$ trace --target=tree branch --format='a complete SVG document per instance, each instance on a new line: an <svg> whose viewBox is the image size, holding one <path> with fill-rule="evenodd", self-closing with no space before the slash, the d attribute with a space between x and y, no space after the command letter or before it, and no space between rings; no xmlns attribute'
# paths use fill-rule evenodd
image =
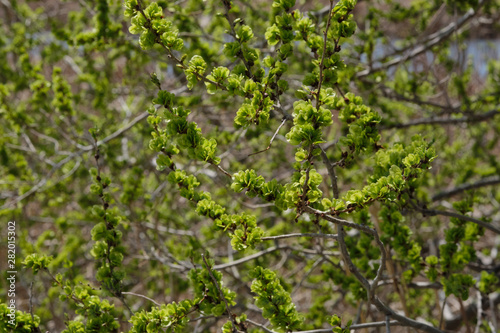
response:
<svg viewBox="0 0 500 333"><path fill-rule="evenodd" d="M482 227L483 227L494 232L498 234L500 234L500 228L494 225L475 218L464 215L458 213L445 211L436 210L424 209L420 207L415 207L416 210L426 215L432 216L439 215L457 218L466 221L475 223Z"/></svg>
<svg viewBox="0 0 500 333"><path fill-rule="evenodd" d="M460 185L452 189L441 192L433 196L431 200L436 201L453 196L460 193L465 191L482 187L487 186L500 184L500 176L495 176L491 177L485 178L473 183Z"/></svg>
<svg viewBox="0 0 500 333"><path fill-rule="evenodd" d="M411 51L405 55L398 56L387 62L384 61L402 52L401 50L375 61L378 62L386 62L379 66L366 69L356 74L356 78L361 78L376 72L388 70L387 69L400 64L421 54L428 50L434 46L437 45L449 37L477 14L480 8L485 4L487 0L480 0L476 9L471 8L459 19L455 22L450 23L450 24L437 32L430 35L423 41L410 47Z"/></svg>

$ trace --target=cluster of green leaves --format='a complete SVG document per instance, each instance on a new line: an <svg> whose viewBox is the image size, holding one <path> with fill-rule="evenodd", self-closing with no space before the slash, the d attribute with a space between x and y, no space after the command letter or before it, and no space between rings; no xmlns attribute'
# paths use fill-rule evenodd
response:
<svg viewBox="0 0 500 333"><path fill-rule="evenodd" d="M162 105L166 109L164 113L160 115L153 107L149 110L151 114L148 118L148 122L156 129L150 142L150 148L158 152L162 152L165 156L158 161L158 166L160 170L164 169L171 166L171 159L172 155L180 153L180 149L187 150L188 157L215 165L220 164L220 158L216 157L217 142L213 139L206 139L202 133L196 122L189 122L187 118L191 111L181 106L175 106L175 95L161 89L152 103ZM165 129L162 129L159 125L166 122Z"/></svg>
<svg viewBox="0 0 500 333"><path fill-rule="evenodd" d="M196 212L202 216L208 217L214 220L214 225L225 232L229 232L233 249L242 250L248 247L253 247L259 242L263 232L257 225L255 216L246 214L235 214L231 215L225 214L224 208L211 199L210 193L197 191L194 189L201 184L194 175L187 175L184 170L177 170L171 156L178 154L182 151L187 150L187 157L216 165L220 163L220 158L215 156L217 143L214 139L206 139L195 122L188 122L186 118L190 112L181 106L174 107L175 96L171 93L161 90L152 102L163 106L167 109L161 117L154 109L150 109L152 114L148 119L149 123L154 127L153 138L150 142L150 148L161 153L156 161L158 170L163 170L168 167L172 172L169 173L168 180L179 187L181 195L196 204ZM167 122L165 130L160 129L161 122Z"/></svg>
<svg viewBox="0 0 500 333"><path fill-rule="evenodd" d="M54 284L59 290L59 300L64 302L67 301L73 302L76 306L75 312L77 316L66 323L67 327L62 333L104 332L118 332L119 324L115 318L116 314L114 305L110 303L107 299L101 299L98 294L101 293L86 285L81 284L75 286L73 281L69 280L64 280L62 274L58 274L53 277L48 270L48 267L53 258L50 257L33 254L27 256L23 263L24 267L31 269L35 275L41 270L49 274ZM30 323L38 327L39 320L38 316L33 318L37 318L34 323L30 320L26 322L25 326L29 327ZM21 314L21 318L25 318L25 314Z"/></svg>
<svg viewBox="0 0 500 333"><path fill-rule="evenodd" d="M291 208L297 208L303 200L303 190L307 179L307 191L306 195L308 203L312 204L316 202L321 198L323 193L318 187L322 183L323 177L314 169L307 171L295 172L291 179L293 181L284 186L278 183L276 179L266 182L262 176L258 176L254 170L247 170L236 173L233 177L233 182L231 187L234 191L239 192L246 190L246 195L253 197L257 196L269 202L275 202L276 206L283 210Z"/></svg>
<svg viewBox="0 0 500 333"><path fill-rule="evenodd" d="M428 267L426 274L430 281L436 281L440 275L446 296L453 294L465 300L469 298L469 290L476 282L474 278L469 274L462 273L467 264L476 259L476 252L472 244L480 238L484 233L484 229L476 224L468 222L455 218L450 218L452 226L445 231L445 243L439 246L440 254L439 260L435 255L428 256L425 260ZM463 214L472 211L471 203L467 200L454 202L454 207ZM488 281L491 277L486 271L485 275L481 275L482 287L480 288L482 292L490 288L495 279Z"/></svg>
<svg viewBox="0 0 500 333"><path fill-rule="evenodd" d="M130 322L132 324L131 333L157 332L166 330L168 332L182 332L188 321L187 315L190 313L194 303L190 300L184 300L178 303L172 302L166 305L162 305L159 307L155 307L149 311L143 310L136 313L131 317Z"/></svg>
<svg viewBox="0 0 500 333"><path fill-rule="evenodd" d="M13 310L9 309L7 304L3 303L0 306L0 328L3 332L7 332L12 331L22 333L30 333L36 331L39 327L40 323L40 319L37 315L32 317L30 313L25 312L14 309ZM12 314L14 316L8 316ZM14 325L10 324L14 322Z"/></svg>
<svg viewBox="0 0 500 333"><path fill-rule="evenodd" d="M143 310L133 315L129 322L133 325L130 332L136 333L151 332L155 332L166 329L167 332L183 332L189 320L188 315L193 312L206 316L212 315L218 318L227 312L226 306L231 306L237 304L234 300L236 296L234 292L222 286L222 275L219 271L212 270L213 261L209 259L208 262L209 267L201 269L193 269L189 272L188 276L193 286L194 296L193 300L189 299L185 299L178 303L174 302L168 304L153 308L149 311ZM244 317L240 317L238 322L244 321Z"/></svg>
<svg viewBox="0 0 500 333"><path fill-rule="evenodd" d="M409 198L407 192L411 191L415 188L419 181L418 177L426 170L430 167L430 163L436 156L434 149L419 136L415 136L412 141L411 145L397 144L393 145L390 149L379 149L375 155L375 164L372 176L368 178L369 184L360 190L350 190L339 200L332 200L326 199L321 202L326 209L332 209L338 213L347 212L362 208L375 201L379 201L389 203L397 201L400 207L407 205Z"/></svg>
<svg viewBox="0 0 500 333"><path fill-rule="evenodd" d="M113 200L108 191L105 191L111 183L111 179L106 176L101 176L100 172L98 168L92 168L90 172L95 183L91 185L91 193L95 194L102 200L102 204L92 206L92 212L95 217L102 220L91 230L92 239L95 243L91 251L92 256L96 259L96 265L97 271L96 278L103 286L108 291L115 296L120 297L123 288L122 281L124 277L124 273L122 269L122 264L124 257L125 250L122 244L122 233L118 228L119 224L122 219L116 207L110 208ZM96 161L99 161L99 153L96 151Z"/></svg>
<svg viewBox="0 0 500 333"><path fill-rule="evenodd" d="M249 310L246 272L253 278L252 290L263 315L277 331L312 330L331 324L334 332L348 332L340 323L359 307L361 315L372 300L363 280L385 279L388 268L395 285L379 284L379 299L410 318L422 317L437 326L434 290L412 288L415 279L441 283L444 294L467 299L475 287L486 297L498 290L498 277L494 273L493 237L468 216L495 216L492 203L500 200L497 188L475 188L465 194L468 200L449 198L432 202L431 196L447 188L498 175L498 122L489 116L499 107L500 67L497 62L490 63L487 85L471 88L476 76L471 66L458 74L459 64L452 60L448 41L432 47L434 73L418 70L411 51L427 36L440 3L415 1L404 6L390 1L366 4L367 16L354 11L355 0L325 3L276 0L271 3L221 0L152 1L140 0L58 3L63 9L55 15L22 0L14 0L4 7L6 22L0 29L0 94L0 172L0 216L24 222L17 241L26 267L34 272L60 271L58 275L36 274L32 316L18 311L18 330L30 331L54 322L60 331L191 332L193 319L205 330L221 329L224 333L262 329L246 327L260 314ZM214 264L188 271L208 249L220 263L233 262L222 284L222 273L213 269ZM401 22L419 33L397 38L383 30L392 22ZM455 14L477 6L477 1L447 1L445 10ZM459 212L451 220L425 215L426 206ZM302 318L293 304L291 295L307 296L314 304L296 303L308 311ZM486 254L493 262L480 272L473 270ZM148 307L145 299L169 299L169 304ZM100 128L100 141L88 139L88 128ZM148 126L141 123L146 114L133 115L150 104ZM381 321L382 312L369 310L367 320ZM489 3L480 10L486 14L498 11L498 5ZM432 252L427 244L442 235L444 239ZM397 52L379 59L381 45ZM94 170L96 145L104 162ZM464 42L462 30L444 38ZM333 237L335 220L346 225ZM147 296L143 299L124 292L131 289ZM357 34L353 11L363 26ZM96 282L104 287L102 292L87 286ZM8 309L0 305L0 317L5 319ZM381 267L383 248L387 253L386 265ZM274 130L271 148L263 150ZM335 251L344 245L348 257ZM275 239L274 249L265 241ZM469 123L455 130L454 124ZM408 60L399 53L408 50ZM93 179L89 190L89 168ZM438 77L444 71L450 79ZM275 273L265 267L278 267ZM478 222L491 223L487 217Z"/></svg>
<svg viewBox="0 0 500 333"><path fill-rule="evenodd" d="M200 269L194 269L189 272L189 277L193 285L195 302L199 303L198 308L202 313L209 315L220 316L226 312L226 301L228 306L234 306L235 304L236 293L222 286L222 273L211 269L213 262L209 259L207 264L211 267ZM215 280L215 283L212 279L212 275Z"/></svg>
<svg viewBox="0 0 500 333"><path fill-rule="evenodd" d="M351 319L346 325L343 329L341 323L341 319L339 316L335 315L332 315L329 321L330 325L334 326L333 331L335 333L345 333L350 332L350 327L352 323Z"/></svg>
<svg viewBox="0 0 500 333"><path fill-rule="evenodd" d="M294 305L288 292L284 289L276 275L273 271L257 266L250 274L251 278L255 279L252 284L251 289L255 293L256 305L262 309L264 318L268 319L275 328L285 332L300 328L303 320Z"/></svg>
<svg viewBox="0 0 500 333"><path fill-rule="evenodd" d="M409 227L404 222L404 218L395 205L386 205L380 210L379 215L382 222L381 224L381 228L383 232L382 237L382 241L385 243L390 243L398 258L405 258L411 265L414 271L411 271L411 275L416 275L421 269L422 261L421 252L422 248L421 245L412 238L412 233Z"/></svg>

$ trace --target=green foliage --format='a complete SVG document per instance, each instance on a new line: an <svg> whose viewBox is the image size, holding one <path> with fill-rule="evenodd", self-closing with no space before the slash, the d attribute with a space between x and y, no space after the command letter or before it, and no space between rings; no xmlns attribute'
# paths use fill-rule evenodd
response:
<svg viewBox="0 0 500 333"><path fill-rule="evenodd" d="M341 323L341 318L336 315L332 315L334 316L331 316L329 321L330 325L334 327L332 331L335 333L345 333L350 332L350 329L349 329L352 323L352 321L349 321L345 327L346 328L342 328Z"/></svg>
<svg viewBox="0 0 500 333"><path fill-rule="evenodd" d="M268 319L272 325L281 331L289 331L301 327L302 319L299 313L297 312L289 294L283 287L273 271L258 266L250 273L250 277L254 279L251 288L256 295L255 297L256 301L255 305L262 309L264 318Z"/></svg>
<svg viewBox="0 0 500 333"><path fill-rule="evenodd" d="M34 274L36 274L41 270L47 269L49 265L53 258L42 255L43 256L41 256L35 253L30 255L29 255L24 259L23 264L24 265L28 268L32 269Z"/></svg>
<svg viewBox="0 0 500 333"><path fill-rule="evenodd" d="M28 333L36 331L38 329L39 331L40 322L40 318L37 316L31 316L30 313L26 313L15 309L15 306L10 308L7 304L3 303L0 306L0 330L3 332L13 332Z"/></svg>
<svg viewBox="0 0 500 333"><path fill-rule="evenodd" d="M7 236L9 265L18 271L16 327L7 323L13 311L0 304L0 332L34 332L50 330L64 332L280 332L326 330L341 333L356 329L356 325L392 319L409 328L437 333L439 324L451 331L492 330L494 309L475 320L451 321L441 317L442 306L459 297L466 313L499 290L498 266L499 130L500 62L494 59L480 72L469 50L491 28L483 23L496 21L499 3L473 0L401 3L387 0L357 4L355 0L321 1L140 0L24 1L6 1L0 27L0 72L0 216L15 223L2 229ZM436 16L460 29L437 25ZM7 295L13 286L3 283L0 288Z"/></svg>
<svg viewBox="0 0 500 333"><path fill-rule="evenodd" d="M166 305L162 305L161 307L156 307L149 311L142 310L131 317L130 322L132 325L131 333L156 332L165 330L168 332L182 332L188 321L187 315L192 307L192 302L189 300L184 300L179 303L173 302Z"/></svg>

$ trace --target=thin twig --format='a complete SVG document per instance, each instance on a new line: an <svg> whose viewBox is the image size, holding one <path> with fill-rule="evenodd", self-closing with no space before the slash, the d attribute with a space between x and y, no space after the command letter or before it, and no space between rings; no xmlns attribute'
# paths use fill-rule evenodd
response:
<svg viewBox="0 0 500 333"><path fill-rule="evenodd" d="M336 224L362 231L368 234L375 236L377 231L363 224L359 224L342 219L335 216L330 215L329 211L321 211L306 205L305 210L306 212L321 217L321 218L333 223Z"/></svg>
<svg viewBox="0 0 500 333"><path fill-rule="evenodd" d="M482 304L482 296L480 291L478 289L477 294L477 314L476 325L474 333L480 333L480 329L482 322L483 313Z"/></svg>
<svg viewBox="0 0 500 333"><path fill-rule="evenodd" d="M281 123L277 129L272 137L268 146L266 149L253 153L252 153L247 156L251 156L259 154L264 152L270 149L271 146L275 138L279 132L280 130L287 120L288 119L284 118L283 119Z"/></svg>
<svg viewBox="0 0 500 333"><path fill-rule="evenodd" d="M465 191L478 188L485 186L495 185L500 184L500 177L498 176L491 177L485 178L473 183L460 185L452 189L441 192L433 196L431 200L435 201L450 197Z"/></svg>
<svg viewBox="0 0 500 333"><path fill-rule="evenodd" d="M458 302L460 307L460 311L462 315L463 321L464 319L464 324L466 328L466 332L468 333L472 333L469 321L463 303L462 299L459 296L458 298Z"/></svg>
<svg viewBox="0 0 500 333"><path fill-rule="evenodd" d="M391 67L395 66L399 64L415 57L423 53L434 46L437 45L450 36L478 13L479 10L488 0L480 0L476 9L471 8L457 21L449 24L449 25L433 34L429 35L423 42L412 46L412 51L405 55L399 56L389 61L383 61L395 55L393 54L389 55L375 61L383 64L379 66L367 69L357 73L356 75L359 79L375 72L384 71Z"/></svg>
<svg viewBox="0 0 500 333"><path fill-rule="evenodd" d="M338 236L335 234L327 234L307 233L293 233L291 234L286 234L275 236L273 236L261 237L261 240L273 240L291 238L304 237L308 237L327 238L334 239L336 240Z"/></svg>
<svg viewBox="0 0 500 333"><path fill-rule="evenodd" d="M492 323L494 328L493 332L497 332L498 328L497 320L496 316L497 316L495 309L495 301L492 293L489 296L489 304L490 306Z"/></svg>
<svg viewBox="0 0 500 333"><path fill-rule="evenodd" d="M372 302L380 311L385 313L389 315L398 321L405 326L409 326L429 333L444 333L443 331L427 324L412 319L397 313L384 303L376 296L375 296Z"/></svg>
<svg viewBox="0 0 500 333"><path fill-rule="evenodd" d="M232 175L221 167L220 165L217 165L217 169L219 170L225 175L230 178L232 178Z"/></svg>
<svg viewBox="0 0 500 333"><path fill-rule="evenodd" d="M244 263L255 259L267 254L275 251L285 249L290 247L287 245L282 245L280 246L275 246L259 252L249 256L227 263L213 266L213 269L219 270Z"/></svg>
<svg viewBox="0 0 500 333"><path fill-rule="evenodd" d="M330 0L330 5L329 14L326 26L324 33L323 50L321 60L319 66L319 80L317 94L316 104L316 108L319 108L320 104L320 95L323 78L323 73L324 61L326 52L328 36L328 31L330 27L332 16L333 4L333 0Z"/></svg>
<svg viewBox="0 0 500 333"><path fill-rule="evenodd" d="M371 292L370 289L370 285L367 279L360 273L358 269L352 261L351 259L344 240L345 231L342 225L338 225L338 242L341 253L348 270L348 271L354 275L367 291L368 300L370 297Z"/></svg>

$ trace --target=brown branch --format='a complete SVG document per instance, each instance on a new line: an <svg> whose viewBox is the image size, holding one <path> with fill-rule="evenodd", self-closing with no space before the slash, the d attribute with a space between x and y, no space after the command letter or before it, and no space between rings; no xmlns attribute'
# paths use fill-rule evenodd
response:
<svg viewBox="0 0 500 333"><path fill-rule="evenodd" d="M264 152L270 149L271 146L275 138L279 132L280 130L287 120L287 119L288 118L284 117L281 123L275 132L271 139L269 144L266 149L253 153L249 154L248 156L256 155Z"/></svg>
<svg viewBox="0 0 500 333"><path fill-rule="evenodd" d="M492 177L485 178L473 183L460 185L452 189L441 192L433 196L431 200L435 201L450 197L465 191L482 187L487 186L500 184L500 176L494 176Z"/></svg>
<svg viewBox="0 0 500 333"><path fill-rule="evenodd" d="M324 62L327 45L328 36L328 31L330 27L332 16L333 4L333 0L330 0L329 14L326 26L324 33L324 37L323 50L319 67L320 72L319 73L319 82L318 86L316 104L316 108L319 108L320 104L320 95L323 78L323 72Z"/></svg>
<svg viewBox="0 0 500 333"><path fill-rule="evenodd" d="M500 114L500 110L491 110L485 113L477 114L473 114L459 118L440 117L436 117L422 118L412 120L406 123L390 124L392 125L382 126L379 129L384 130L395 128L407 128L412 126L423 125L430 125L441 124L448 125L462 123L472 123L484 121L494 117L499 114Z"/></svg>
<svg viewBox="0 0 500 333"><path fill-rule="evenodd" d="M33 302L32 304L33 293L32 288L33 290L33 282L30 282L29 295L29 312L31 316L32 322L34 325L35 323L35 321L33 313ZM33 332L36 333L41 333L41 331L39 327L37 326L35 327L33 327Z"/></svg>
<svg viewBox="0 0 500 333"><path fill-rule="evenodd" d="M282 235L274 236L261 237L261 240L273 240L290 238L307 237L326 238L333 239L337 240L338 236L339 235L333 234L327 234L307 233L293 233L291 234L286 234Z"/></svg>
<svg viewBox="0 0 500 333"><path fill-rule="evenodd" d="M434 327L418 321L412 319L397 313L384 303L376 296L372 302L379 310L387 315L389 315L398 321L404 326L408 326L430 333L444 333L441 330Z"/></svg>
<svg viewBox="0 0 500 333"><path fill-rule="evenodd" d="M289 248L289 246L287 245L282 245L278 246L275 246L259 252L237 260L227 263L216 265L213 266L213 269L219 270L223 269L242 264L249 261L253 260L269 253L280 250Z"/></svg>

